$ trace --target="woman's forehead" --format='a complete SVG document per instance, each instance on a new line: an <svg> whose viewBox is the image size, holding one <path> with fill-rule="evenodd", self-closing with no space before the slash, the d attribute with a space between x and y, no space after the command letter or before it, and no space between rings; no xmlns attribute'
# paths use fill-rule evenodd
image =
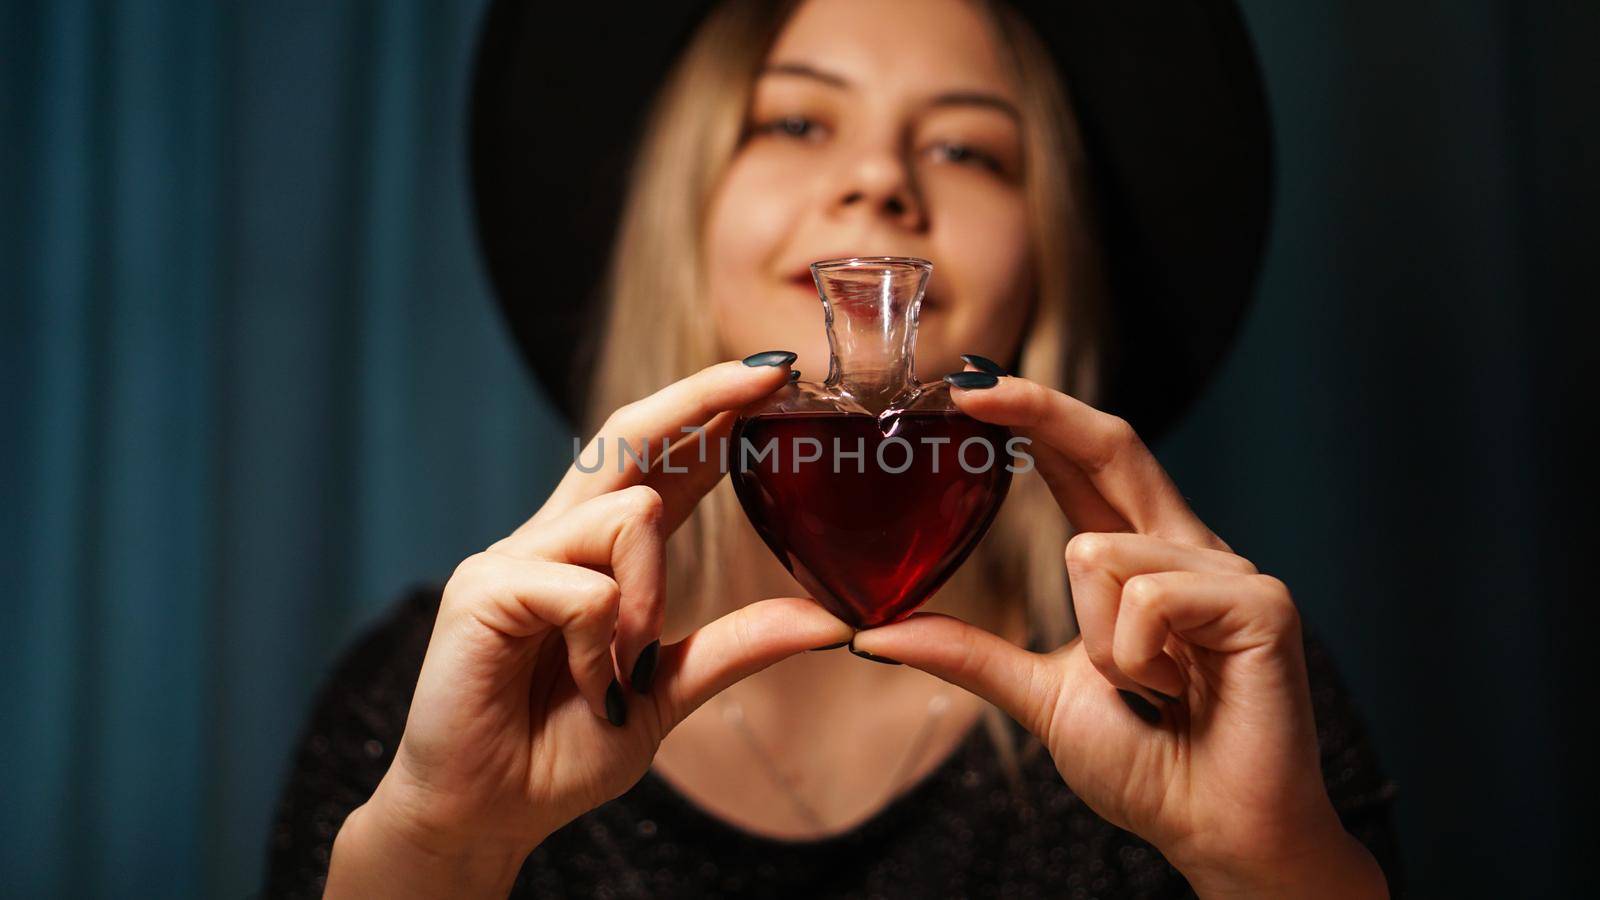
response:
<svg viewBox="0 0 1600 900"><path fill-rule="evenodd" d="M1012 88L987 19L969 0L804 0L782 29L768 57L768 71L803 68L836 79L844 87L941 93L951 91L980 90L1011 98Z"/></svg>

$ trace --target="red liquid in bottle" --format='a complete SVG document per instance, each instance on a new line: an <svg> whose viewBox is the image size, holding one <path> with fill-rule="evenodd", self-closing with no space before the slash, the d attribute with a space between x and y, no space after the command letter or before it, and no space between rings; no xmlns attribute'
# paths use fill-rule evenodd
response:
<svg viewBox="0 0 1600 900"><path fill-rule="evenodd" d="M730 467L736 493L760 536L795 577L827 610L856 627L873 627L903 618L925 602L965 560L992 522L1010 485L1013 460L1007 449L1008 430L952 411L899 413L886 436L873 416L838 412L785 413L743 420L736 426L730 448ZM757 460L757 454L776 438L771 454Z"/></svg>

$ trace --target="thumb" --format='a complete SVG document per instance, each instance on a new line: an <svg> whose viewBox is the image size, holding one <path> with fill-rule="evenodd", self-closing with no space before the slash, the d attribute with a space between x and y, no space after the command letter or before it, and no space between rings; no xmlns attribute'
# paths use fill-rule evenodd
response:
<svg viewBox="0 0 1600 900"><path fill-rule="evenodd" d="M853 630L809 599L777 598L753 603L720 617L676 643L661 649L656 691L663 706L662 729L663 735L706 701L733 684L785 658L804 651L849 640Z"/></svg>
<svg viewBox="0 0 1600 900"><path fill-rule="evenodd" d="M1027 651L994 634L953 617L932 613L918 613L900 622L856 633L852 645L854 649L909 665L969 691L1000 708L1035 735L1045 737L1062 686L1058 667L1050 664L1050 657Z"/></svg>

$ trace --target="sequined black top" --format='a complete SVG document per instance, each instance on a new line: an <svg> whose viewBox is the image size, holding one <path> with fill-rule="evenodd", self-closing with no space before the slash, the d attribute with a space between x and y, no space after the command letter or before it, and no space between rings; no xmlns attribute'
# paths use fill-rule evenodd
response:
<svg viewBox="0 0 1600 900"><path fill-rule="evenodd" d="M1035 744L1022 758L1020 785L1007 778L990 737L979 727L931 774L876 815L847 833L819 841L782 841L750 835L702 811L652 773L616 800L573 821L527 857L512 897L659 897L742 896L825 897L1164 897L1192 895L1182 877L1147 843L1099 818L1065 786L1048 755ZM335 834L348 813L369 797L389 765L401 733L440 597L438 587L415 590L344 656L318 698L280 801L269 852L267 895L274 897L320 896ZM1308 641L1307 653L1325 782L1346 827L1372 850L1394 884L1397 872L1391 814L1394 786L1381 776L1375 757L1325 651Z"/></svg>

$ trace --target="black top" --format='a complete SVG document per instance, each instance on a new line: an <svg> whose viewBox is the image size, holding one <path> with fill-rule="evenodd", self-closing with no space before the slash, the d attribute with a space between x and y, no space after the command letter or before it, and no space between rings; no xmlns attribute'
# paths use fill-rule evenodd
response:
<svg viewBox="0 0 1600 900"><path fill-rule="evenodd" d="M839 896L866 897L1163 897L1192 895L1183 879L1147 842L1100 819L1064 784L1050 758L1031 737L1022 756L1021 784L1012 785L984 728L976 728L946 762L872 818L844 834L818 841L783 841L750 835L702 811L651 772L620 797L558 830L527 858L512 897ZM322 690L301 742L272 833L267 888L273 897L320 896L335 834L349 812L369 797L387 769L401 735L439 601L439 588L416 589L345 655ZM1372 850L1394 884L1396 859L1391 814L1394 786L1386 780L1325 650L1308 641L1307 656L1325 783L1346 827Z"/></svg>

